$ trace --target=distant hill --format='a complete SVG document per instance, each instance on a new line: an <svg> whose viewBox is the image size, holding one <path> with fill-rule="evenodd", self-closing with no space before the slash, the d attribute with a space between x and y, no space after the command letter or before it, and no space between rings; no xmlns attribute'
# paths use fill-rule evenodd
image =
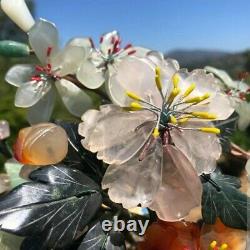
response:
<svg viewBox="0 0 250 250"><path fill-rule="evenodd" d="M239 72L245 71L245 68L247 60L246 55L245 57L246 52L238 53L232 53L220 51L208 50L187 50L181 49L179 50L175 50L165 54L165 57L170 57L176 59L180 63L181 67L186 67L189 69L202 68L208 65L227 70L232 76L237 76Z"/></svg>

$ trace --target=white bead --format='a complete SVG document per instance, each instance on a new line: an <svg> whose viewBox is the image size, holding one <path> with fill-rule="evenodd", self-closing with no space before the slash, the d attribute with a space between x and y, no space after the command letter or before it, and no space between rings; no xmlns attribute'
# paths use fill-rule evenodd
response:
<svg viewBox="0 0 250 250"><path fill-rule="evenodd" d="M23 31L28 32L35 22L24 0L1 0L1 7L4 12L9 16L12 21L16 23Z"/></svg>

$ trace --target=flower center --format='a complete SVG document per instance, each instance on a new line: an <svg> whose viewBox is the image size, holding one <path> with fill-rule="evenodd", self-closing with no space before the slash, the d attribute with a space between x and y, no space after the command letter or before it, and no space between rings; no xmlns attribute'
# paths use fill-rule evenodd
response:
<svg viewBox="0 0 250 250"><path fill-rule="evenodd" d="M159 92L160 92L162 99L162 107L157 107L151 102L147 101L136 94L131 92L126 92L127 96L134 100L129 106L134 110L148 110L152 112L156 115L156 125L153 134L154 137L163 136L168 132L173 129L184 130L189 130L202 131L200 132L219 134L220 130L214 127L199 127L201 128L183 126L191 119L200 120L213 120L217 118L215 114L199 111L193 111L194 107L200 104L204 105L204 106L209 104L205 101L210 98L210 94L206 93L201 96L190 96L196 87L195 83L191 83L189 87L182 93L179 85L180 81L180 77L177 73L173 75L172 79L173 87L171 93L163 93L162 88L163 85L161 79L160 68L156 66L155 73L155 83Z"/></svg>

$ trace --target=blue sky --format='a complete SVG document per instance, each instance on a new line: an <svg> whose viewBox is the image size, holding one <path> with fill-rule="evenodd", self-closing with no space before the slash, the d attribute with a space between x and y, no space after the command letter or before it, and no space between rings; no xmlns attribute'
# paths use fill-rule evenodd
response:
<svg viewBox="0 0 250 250"><path fill-rule="evenodd" d="M217 49L227 51L240 51L250 47L250 0L143 0L37 0L33 0L36 4L36 16L44 18L54 22L59 28L62 43L75 36L91 36L97 42L101 34L115 29L119 31L124 42L147 47L165 52L171 50L180 48L189 49Z"/></svg>

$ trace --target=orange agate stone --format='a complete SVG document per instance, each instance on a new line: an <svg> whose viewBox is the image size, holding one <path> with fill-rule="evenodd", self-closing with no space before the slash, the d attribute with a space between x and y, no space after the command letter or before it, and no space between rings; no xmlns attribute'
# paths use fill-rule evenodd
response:
<svg viewBox="0 0 250 250"><path fill-rule="evenodd" d="M28 127L20 130L17 140L14 146L14 154L16 159L20 162L24 164L33 165L38 165L40 166L58 163L65 158L68 150L68 138L66 133L63 128L52 123L43 123Z"/></svg>
<svg viewBox="0 0 250 250"><path fill-rule="evenodd" d="M216 241L218 246L222 245L222 244L226 243L228 246L227 250L246 250L247 242L247 232L245 231L232 228L226 226L219 220L221 219L217 219L215 224L213 225L208 225L204 224L201 230L201 250L207 250L209 245L211 241Z"/></svg>
<svg viewBox="0 0 250 250"><path fill-rule="evenodd" d="M152 224L147 230L144 237L144 241L138 244L137 250L199 250L200 248L199 244L200 238L200 229L198 225L194 223L182 222L167 222L159 221Z"/></svg>

